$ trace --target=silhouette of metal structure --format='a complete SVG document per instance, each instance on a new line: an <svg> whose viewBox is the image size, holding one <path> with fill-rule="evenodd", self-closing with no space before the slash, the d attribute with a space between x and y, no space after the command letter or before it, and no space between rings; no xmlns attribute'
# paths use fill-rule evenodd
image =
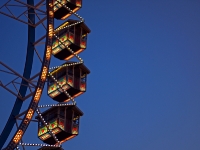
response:
<svg viewBox="0 0 200 150"><path fill-rule="evenodd" d="M6 84L0 78L0 86L8 92L16 97L15 103L5 126L0 136L0 149L10 150L17 149L21 146L24 150L26 146L37 146L41 147L40 150L52 149L53 150L62 150L62 143L66 142L79 134L80 119L83 113L77 106L74 98L78 97L86 91L87 76L90 72L88 68L83 64L83 59L78 56L78 54L84 51L87 45L87 36L90 32L90 30L84 22L84 19L76 13L82 7L82 0L39 0L37 3L33 0L5 0L5 2L0 8L0 13L6 16L23 23L28 26L28 38L26 58L24 70L22 75L1 61L0 64L5 69L1 69L0 72L11 74L17 77ZM44 143L40 144L32 144L23 142L22 138L31 122L38 122L38 138ZM46 83L47 83L47 94L49 98L59 103L48 105L39 105L40 100ZM31 76L32 67L35 53L41 63L39 72ZM56 59L64 61L66 62L60 66L50 67L50 65L52 55ZM36 31L39 26L43 26L46 34L36 39ZM27 9L17 16L9 7L22 8L22 7ZM41 57L37 50L37 46L42 44L44 45L43 57ZM28 99L30 100L29 106L23 111L21 110L23 103ZM56 28L54 26L54 20L63 20L62 24ZM68 18L73 15L78 18L75 20ZM41 108L48 108L45 112L41 112ZM75 58L79 61L71 61L72 58ZM14 128L15 132L12 136L11 132ZM19 86L18 88L15 86L16 82ZM10 84L15 88L9 88ZM16 121L20 119L20 124ZM17 82L17 80L21 80L21 82Z"/></svg>

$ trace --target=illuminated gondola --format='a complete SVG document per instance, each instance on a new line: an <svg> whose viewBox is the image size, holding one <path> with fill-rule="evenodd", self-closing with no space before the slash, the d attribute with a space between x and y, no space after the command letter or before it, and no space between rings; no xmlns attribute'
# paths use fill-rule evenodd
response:
<svg viewBox="0 0 200 150"><path fill-rule="evenodd" d="M91 72L89 70L85 65L81 64L77 64L79 65L67 66L65 66L61 68L56 69L51 72L51 74L55 77L56 81L50 76L48 78L48 95L53 99L56 101L61 102L66 102L70 100L70 98L68 95L68 94L73 98L74 98L86 92L87 75ZM74 62L68 62L62 65L67 65L72 63ZM67 93L65 92L66 90L67 92Z"/></svg>
<svg viewBox="0 0 200 150"><path fill-rule="evenodd" d="M79 128L80 118L83 114L83 113L77 106L73 105L69 105L67 106L53 107L47 110L41 114L48 125L59 141L62 143L66 141L71 139L79 134ZM38 119L38 136L40 140L41 140L45 143L52 145L56 144L56 142L55 140L48 130L47 126L45 126L39 117L40 116L36 116L36 119Z"/></svg>
<svg viewBox="0 0 200 150"><path fill-rule="evenodd" d="M53 41L52 50L52 54L57 58L61 60L68 60L74 56L68 49L66 46L67 46L73 51L77 54L81 53L85 48L86 50L87 38L88 33L90 33L90 29L83 23L82 23L75 25L72 26L68 28L63 28L65 27L72 24L79 22L75 20L69 20L63 24L56 29L55 32L57 35L57 37L54 37ZM61 29L63 30L60 30Z"/></svg>
<svg viewBox="0 0 200 150"><path fill-rule="evenodd" d="M61 20L59 19L63 20L70 16L72 13L73 12L75 12L79 10L81 8L82 4L82 0L54 0L54 16L55 18ZM69 8L70 10L69 9L68 11L67 7ZM71 10L72 11L71 13L70 11Z"/></svg>

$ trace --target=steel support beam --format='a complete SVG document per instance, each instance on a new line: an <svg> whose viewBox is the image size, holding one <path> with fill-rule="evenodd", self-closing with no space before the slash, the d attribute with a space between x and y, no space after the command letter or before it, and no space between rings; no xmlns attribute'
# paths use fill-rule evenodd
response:
<svg viewBox="0 0 200 150"><path fill-rule="evenodd" d="M16 120L15 116L17 116L20 112L23 102L21 99L18 98L17 97L13 108L9 118L0 136L0 149L2 149L14 126L16 121L14 120ZM26 59L23 76L24 78L29 79L31 74L33 60L34 52L34 47L33 43L35 42L35 27L33 27L30 25L28 25L28 37L27 52ZM29 9L28 12L29 24L31 20L31 22L35 24L35 19L34 4L34 0L27 0L27 4L31 6L33 6L33 8ZM28 86L28 82L22 79L21 84L19 91L20 94L23 98L26 94Z"/></svg>

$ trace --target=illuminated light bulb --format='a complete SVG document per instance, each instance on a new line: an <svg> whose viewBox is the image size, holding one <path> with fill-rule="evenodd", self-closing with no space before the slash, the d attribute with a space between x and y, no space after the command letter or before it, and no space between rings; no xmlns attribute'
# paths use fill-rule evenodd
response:
<svg viewBox="0 0 200 150"><path fill-rule="evenodd" d="M51 46L47 46L46 59L49 60L51 56L51 52L52 50Z"/></svg>
<svg viewBox="0 0 200 150"><path fill-rule="evenodd" d="M20 131L19 129L15 136L13 140L13 142L18 143L21 139L23 132L20 128Z"/></svg>
<svg viewBox="0 0 200 150"><path fill-rule="evenodd" d="M36 103L40 98L42 90L39 88L38 88L35 95L34 100Z"/></svg>
<svg viewBox="0 0 200 150"><path fill-rule="evenodd" d="M33 109L29 109L29 110L27 114L26 118L30 120L32 117L33 113Z"/></svg>

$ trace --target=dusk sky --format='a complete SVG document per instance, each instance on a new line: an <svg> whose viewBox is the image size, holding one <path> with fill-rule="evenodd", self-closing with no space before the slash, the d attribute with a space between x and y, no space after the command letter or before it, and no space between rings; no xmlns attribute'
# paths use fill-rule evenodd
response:
<svg viewBox="0 0 200 150"><path fill-rule="evenodd" d="M78 150L200 150L200 0L128 0L124 1L120 0L109 0L105 1L83 0L83 7L77 13L83 17L91 32L88 37L87 49L80 55L91 72L88 77L87 92L76 99L78 107L85 113L81 119L80 130L79 136L63 144L63 149ZM22 74L25 60L27 43L27 26L6 16L0 15L0 39L1 43L0 47L1 51L0 60L21 74ZM1 117L0 132L3 130L11 111L16 98L1 87L0 89L0 113ZM37 137L37 124L32 122L23 139L23 142L30 143L43 143ZM45 86L41 100L41 104L48 104L57 103L47 96L47 91ZM32 75L37 72L41 65L35 57ZM13 76L8 76L0 72L0 80L7 82ZM51 67L65 62L63 61L58 61L52 57ZM22 110L25 110L27 105L31 101L27 101ZM27 147L27 149L34 150L38 148L32 147ZM45 35L39 31L37 37ZM57 20L56 25L60 24Z"/></svg>

